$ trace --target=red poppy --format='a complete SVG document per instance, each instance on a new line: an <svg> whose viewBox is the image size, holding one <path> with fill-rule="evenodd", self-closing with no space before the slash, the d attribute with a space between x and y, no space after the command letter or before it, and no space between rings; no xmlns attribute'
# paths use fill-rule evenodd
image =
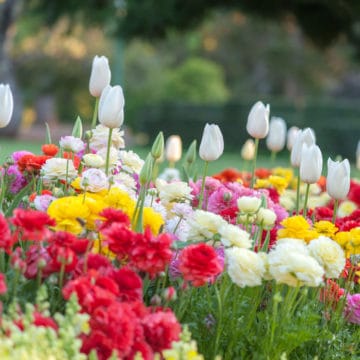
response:
<svg viewBox="0 0 360 360"><path fill-rule="evenodd" d="M26 154L19 159L17 163L18 167L21 172L35 173L35 174L39 173L41 168L44 164L51 156L42 155Z"/></svg>

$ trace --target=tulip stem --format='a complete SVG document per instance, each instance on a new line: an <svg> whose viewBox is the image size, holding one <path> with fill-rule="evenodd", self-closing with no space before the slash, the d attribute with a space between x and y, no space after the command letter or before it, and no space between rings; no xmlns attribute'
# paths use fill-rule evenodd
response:
<svg viewBox="0 0 360 360"><path fill-rule="evenodd" d="M205 161L204 171L202 181L201 189L199 197L199 202L198 209L202 209L202 205L204 196L205 184L206 176L208 168L209 161Z"/></svg>
<svg viewBox="0 0 360 360"><path fill-rule="evenodd" d="M258 150L259 140L257 137L255 140L255 148L254 155L253 166L251 178L251 183L250 187L252 188L254 187L255 179L255 172L256 168L257 154Z"/></svg>
<svg viewBox="0 0 360 360"><path fill-rule="evenodd" d="M303 217L306 218L307 212L307 205L309 193L310 185L311 184L307 183L306 188L305 198L304 203L303 213Z"/></svg>
<svg viewBox="0 0 360 360"><path fill-rule="evenodd" d="M300 176L300 169L298 169L297 180L296 198L296 215L300 214L299 213L300 201L300 185L301 181Z"/></svg>
<svg viewBox="0 0 360 360"><path fill-rule="evenodd" d="M337 216L339 201L338 199L335 199L334 204L333 214L332 221L335 226L336 216L337 218Z"/></svg>
<svg viewBox="0 0 360 360"><path fill-rule="evenodd" d="M106 160L105 167L105 172L106 176L108 176L109 168L109 163L110 151L112 139L112 135L113 129L111 128L109 128L109 132L107 146Z"/></svg>
<svg viewBox="0 0 360 360"><path fill-rule="evenodd" d="M91 128L95 128L96 127L98 111L99 103L99 97L96 97L94 111L93 115Z"/></svg>
<svg viewBox="0 0 360 360"><path fill-rule="evenodd" d="M275 161L277 156L277 152L276 151L272 151L271 154L271 158L270 158L272 165Z"/></svg>

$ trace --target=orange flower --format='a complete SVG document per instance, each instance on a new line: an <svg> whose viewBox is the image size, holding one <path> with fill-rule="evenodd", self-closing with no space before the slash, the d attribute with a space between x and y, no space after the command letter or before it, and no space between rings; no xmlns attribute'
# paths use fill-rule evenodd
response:
<svg viewBox="0 0 360 360"><path fill-rule="evenodd" d="M54 156L58 153L59 149L55 144L43 144L41 148L44 155L53 156Z"/></svg>

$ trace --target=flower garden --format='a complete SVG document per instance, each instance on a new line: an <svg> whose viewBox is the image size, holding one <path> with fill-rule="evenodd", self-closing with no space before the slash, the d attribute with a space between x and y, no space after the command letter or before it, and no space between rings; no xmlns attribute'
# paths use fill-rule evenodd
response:
<svg viewBox="0 0 360 360"><path fill-rule="evenodd" d="M269 120L270 108L258 101L250 111L246 129L252 139L243 148L242 157L252 162L252 172L228 169L212 176L207 175L208 164L223 155L224 143L220 127L206 124L199 147L194 141L182 157L181 139L174 135L165 142L161 131L144 160L126 146L121 128L124 120L124 98L121 86L110 86L111 72L106 57L95 57L89 84L90 93L96 98L91 130L84 132L80 117L74 124L72 134L62 137L58 144L52 143L50 127L46 129L46 141L37 154L19 149L1 166L0 265L0 293L2 311L0 326L0 359L175 359L356 359L360 357L359 337L360 333L360 182L351 178L349 160L328 160L324 170L322 156L312 129L292 129L287 133L283 120L276 118ZM256 168L258 142L264 138L274 155L284 147L287 136L292 168ZM11 119L14 103L9 85L0 85L0 123L3 128ZM198 155L204 162L204 169L196 168L195 161ZM159 164L165 158L169 167L160 171Z"/></svg>

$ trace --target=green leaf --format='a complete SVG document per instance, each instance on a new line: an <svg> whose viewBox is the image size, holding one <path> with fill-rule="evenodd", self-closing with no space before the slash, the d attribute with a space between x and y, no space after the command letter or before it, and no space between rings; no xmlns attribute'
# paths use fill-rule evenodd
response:
<svg viewBox="0 0 360 360"><path fill-rule="evenodd" d="M72 136L79 138L82 138L83 132L83 127L81 118L78 116L76 119L72 132Z"/></svg>
<svg viewBox="0 0 360 360"><path fill-rule="evenodd" d="M52 140L51 137L50 128L47 122L45 122L46 132L46 137L45 144L52 144Z"/></svg>

